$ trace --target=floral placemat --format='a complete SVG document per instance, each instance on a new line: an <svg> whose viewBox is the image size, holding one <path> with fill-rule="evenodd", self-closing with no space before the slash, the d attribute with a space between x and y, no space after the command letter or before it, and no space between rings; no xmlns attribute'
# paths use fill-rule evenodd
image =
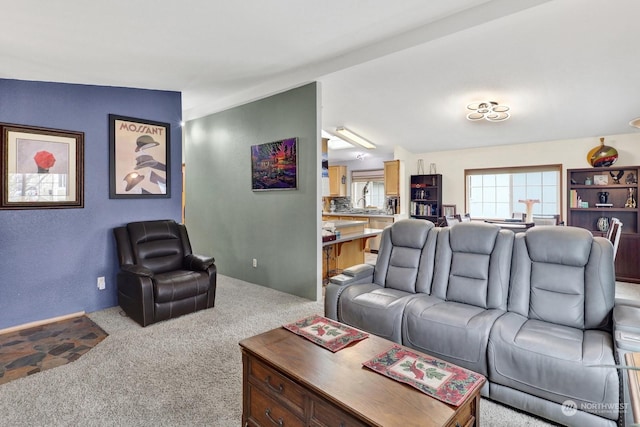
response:
<svg viewBox="0 0 640 427"><path fill-rule="evenodd" d="M283 325L283 327L295 333L304 337L317 344L334 352L339 350L354 342L367 338L368 334L327 318L317 315L313 315L290 324Z"/></svg>
<svg viewBox="0 0 640 427"><path fill-rule="evenodd" d="M448 363L444 361L415 353L396 345L388 350L363 363L364 366L393 379L410 385L430 396L449 404L457 406L464 402L465 397L483 384L484 376L469 370Z"/></svg>

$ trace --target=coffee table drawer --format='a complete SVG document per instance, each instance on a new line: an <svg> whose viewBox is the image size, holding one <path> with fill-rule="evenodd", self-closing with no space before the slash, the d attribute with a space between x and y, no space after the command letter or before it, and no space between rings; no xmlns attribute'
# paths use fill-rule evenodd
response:
<svg viewBox="0 0 640 427"><path fill-rule="evenodd" d="M255 359L251 359L249 370L249 381L260 387L275 399L284 401L294 408L302 417L304 409L304 402L305 390L281 374L277 372L270 367L261 363Z"/></svg>
<svg viewBox="0 0 640 427"><path fill-rule="evenodd" d="M453 420L447 424L447 427L471 427L475 426L475 411L476 399L471 399L466 402L460 407Z"/></svg>
<svg viewBox="0 0 640 427"><path fill-rule="evenodd" d="M311 404L311 426L336 427L350 427L354 426L359 427L365 427L366 425L341 411L337 408L323 401L315 399L312 399Z"/></svg>
<svg viewBox="0 0 640 427"><path fill-rule="evenodd" d="M279 402L273 399L258 387L249 384L249 408L248 421L255 425L269 427L267 426L288 427L304 426L306 424L293 413L287 409Z"/></svg>

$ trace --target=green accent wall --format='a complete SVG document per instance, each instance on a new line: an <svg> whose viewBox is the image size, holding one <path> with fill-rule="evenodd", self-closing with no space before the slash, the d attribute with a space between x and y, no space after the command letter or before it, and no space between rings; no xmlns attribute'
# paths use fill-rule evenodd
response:
<svg viewBox="0 0 640 427"><path fill-rule="evenodd" d="M312 83L307 85L202 118L190 121L185 125L185 163L186 205L185 223L195 252L215 256L218 273L316 301L321 296L320 219L320 140L318 83ZM251 188L251 159L250 146L293 137L298 137L298 190L253 192ZM254 258L258 261L256 269L251 265Z"/></svg>

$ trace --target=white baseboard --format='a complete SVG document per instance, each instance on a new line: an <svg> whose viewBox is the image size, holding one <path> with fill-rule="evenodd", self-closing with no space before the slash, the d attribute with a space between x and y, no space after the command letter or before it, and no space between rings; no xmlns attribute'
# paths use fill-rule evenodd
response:
<svg viewBox="0 0 640 427"><path fill-rule="evenodd" d="M28 323L7 328L3 329L0 329L0 335L8 333L12 333L21 330L39 326L46 324L81 316L86 312L82 311L47 319L41 320Z"/></svg>

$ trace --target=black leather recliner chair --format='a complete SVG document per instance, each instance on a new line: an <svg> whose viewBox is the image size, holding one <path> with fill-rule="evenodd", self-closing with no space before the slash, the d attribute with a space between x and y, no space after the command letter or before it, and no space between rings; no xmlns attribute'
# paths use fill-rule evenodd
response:
<svg viewBox="0 0 640 427"><path fill-rule="evenodd" d="M214 306L217 274L214 258L201 256L193 254L185 226L172 220L155 220L151 221L134 222L114 229L120 269L117 275L118 303L129 316L144 327L156 322L176 317Z"/></svg>

